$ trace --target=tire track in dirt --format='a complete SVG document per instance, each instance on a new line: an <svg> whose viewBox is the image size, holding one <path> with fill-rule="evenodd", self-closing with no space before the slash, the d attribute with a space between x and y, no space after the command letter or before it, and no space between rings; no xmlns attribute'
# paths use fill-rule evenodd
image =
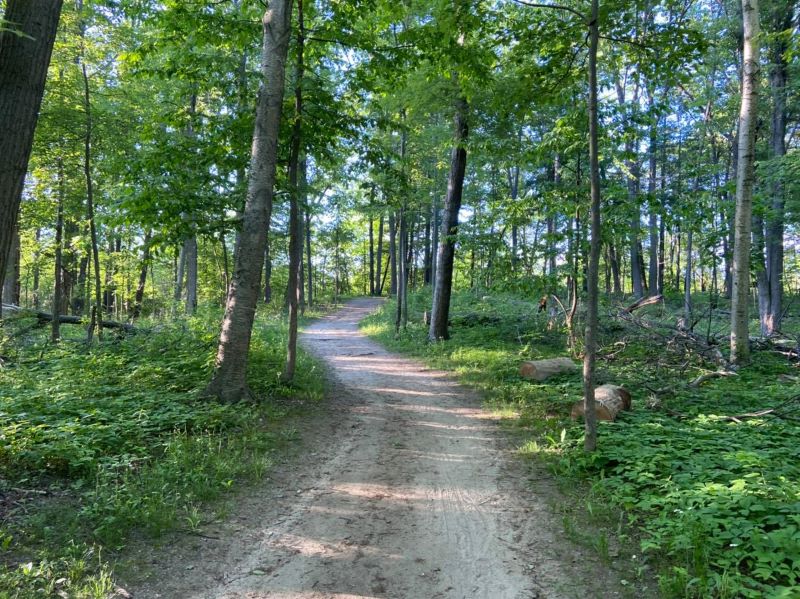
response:
<svg viewBox="0 0 800 599"><path fill-rule="evenodd" d="M479 398L447 376L385 350L359 332L357 323L379 305L379 300L361 299L311 325L302 336L303 345L329 366L331 407L328 425L311 440L314 449L272 482L285 489L269 498L250 498L239 511L238 520L248 527L224 533L221 542L198 552L196 572L176 578L167 573L192 556L174 557L165 572L156 572L141 596L221 599L468 598L505 599L615 597L621 593L609 569L563 541L561 527L515 466L498 426L480 406Z"/></svg>

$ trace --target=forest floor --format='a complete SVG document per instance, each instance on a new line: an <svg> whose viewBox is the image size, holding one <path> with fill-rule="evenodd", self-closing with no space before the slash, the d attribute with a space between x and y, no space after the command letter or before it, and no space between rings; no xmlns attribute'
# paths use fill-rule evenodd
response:
<svg viewBox="0 0 800 599"><path fill-rule="evenodd" d="M302 344L329 368L329 404L298 425L303 445L271 472L266 483L239 497L228 518L210 525L154 554L144 542L129 558L127 589L136 598L431 598L440 597L499 598L644 596L642 589L633 589L592 551L570 542L549 506L560 499L550 475L530 464L511 458L512 444L491 414L482 409L480 397L447 375L384 349L359 331L358 322L379 306L380 300L364 299L350 302L343 309L310 325L302 336Z"/></svg>

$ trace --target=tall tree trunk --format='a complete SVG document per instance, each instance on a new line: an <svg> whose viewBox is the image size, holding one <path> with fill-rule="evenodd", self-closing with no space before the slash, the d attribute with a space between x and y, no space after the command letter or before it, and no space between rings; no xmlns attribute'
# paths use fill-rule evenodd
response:
<svg viewBox="0 0 800 599"><path fill-rule="evenodd" d="M269 231L267 231L264 256L265 254L264 265L264 279L263 298L265 304L270 304L272 297L272 287L271 282L272 268L271 243L269 233Z"/></svg>
<svg viewBox="0 0 800 599"><path fill-rule="evenodd" d="M132 321L140 317L144 296L147 277L147 272L150 265L150 244L152 235L152 231L148 230L144 237L143 246L143 250L137 287L135 294L133 311L131 317Z"/></svg>
<svg viewBox="0 0 800 599"><path fill-rule="evenodd" d="M6 270L2 288L2 302L14 305L19 305L20 301L20 246L19 227L16 225L13 232L11 245L6 263Z"/></svg>
<svg viewBox="0 0 800 599"><path fill-rule="evenodd" d="M508 175L510 190L510 195L511 203L515 204L518 198L520 169L519 166L515 166L509 169ZM519 260L518 253L518 225L513 221L511 231L512 244L511 251L511 258L512 272L516 272Z"/></svg>
<svg viewBox="0 0 800 599"><path fill-rule="evenodd" d="M663 291L659 286L659 248L658 215L656 194L657 170L656 150L657 146L657 122L655 118L650 128L648 155L649 163L648 184L649 206L649 237L650 241L649 254L649 292L651 296ZM654 112L655 102L655 92L651 92L649 101L650 111Z"/></svg>
<svg viewBox="0 0 800 599"><path fill-rule="evenodd" d="M769 51L771 68L769 78L772 101L772 114L770 147L773 160L780 161L786 154L785 138L786 134L787 110L786 105L787 97L788 67L787 63L788 39L784 32L790 31L794 20L795 6L796 2L790 0L786 2L776 2L772 7L770 22L772 33L776 34ZM781 170L775 178L771 187L771 207L766 220L766 261L765 268L768 284L768 301L761 319L763 335L768 336L780 331L782 323L783 295L784 245L783 247L785 203L784 183Z"/></svg>
<svg viewBox="0 0 800 599"><path fill-rule="evenodd" d="M173 299L173 313L177 312L177 307L181 299L182 295L184 277L186 260L185 259L185 242L180 247L179 253L175 265L175 275Z"/></svg>
<svg viewBox="0 0 800 599"><path fill-rule="evenodd" d="M375 250L374 227L374 219L372 214L370 213L368 220L369 251L369 295L374 297L376 288L375 281Z"/></svg>
<svg viewBox="0 0 800 599"><path fill-rule="evenodd" d="M687 330L691 330L693 321L693 317L692 298L691 294L693 281L693 230L691 225L687 226L686 243L686 259L684 281L684 325Z"/></svg>
<svg viewBox="0 0 800 599"><path fill-rule="evenodd" d="M430 341L449 338L448 324L455 254L456 237L458 232L458 216L461 206L463 187L467 160L466 143L468 135L468 102L462 94L455 101L454 132L454 144L451 154L450 169L447 192L445 199L443 223L443 237L438 247L436 279L434 287L429 334Z"/></svg>
<svg viewBox="0 0 800 599"><path fill-rule="evenodd" d="M377 250L376 261L376 295L381 296L383 291L382 267L383 253L384 220L384 216L382 213L379 218Z"/></svg>
<svg viewBox="0 0 800 599"><path fill-rule="evenodd" d="M95 318L93 319L98 339L102 339L102 327L100 323L102 318L102 296L98 238L94 206L94 186L92 176L92 165L91 161L93 125L89 81L85 62L81 64L84 89L85 133L84 138L84 172L86 183L86 201L87 215L90 231L91 249L94 273L95 300L94 309Z"/></svg>
<svg viewBox="0 0 800 599"><path fill-rule="evenodd" d="M432 221L432 243L431 270L431 283L435 286L437 274L438 251L440 236L440 224L439 209L437 199L435 192L432 201L431 215Z"/></svg>
<svg viewBox="0 0 800 599"><path fill-rule="evenodd" d="M309 307L313 306L314 297L313 280L312 245L311 216L311 207L306 204L305 213L305 223L304 230L305 238L306 260L307 295L306 302Z"/></svg>
<svg viewBox="0 0 800 599"><path fill-rule="evenodd" d="M626 160L627 174L627 193L632 212L630 224L631 234L630 245L631 279L634 297L640 298L644 296L645 286L642 275L642 260L640 246L641 211L639 204L640 176L641 176L639 160L636 156L637 152L636 134L632 134L631 138L625 141L625 154L634 156ZM626 101L625 93L622 82L617 80L617 98L619 106L624 108ZM638 106L639 94L639 88L637 82L632 103L634 107ZM626 117L627 126L634 126L632 117Z"/></svg>
<svg viewBox="0 0 800 599"><path fill-rule="evenodd" d="M11 25L0 29L0 128L0 289L4 279L11 247L13 233L16 229L22 192L54 41L63 0L6 0L3 19Z"/></svg>
<svg viewBox="0 0 800 599"><path fill-rule="evenodd" d="M591 0L591 18L589 22L589 82L589 147L590 169L591 211L591 238L587 276L587 303L583 375L585 432L584 449L588 452L595 452L597 444L597 426L595 410L595 391L594 386L596 353L598 332L598 305L599 299L598 276L601 238L600 201L600 181L598 157L599 149L598 145L597 52L599 37L598 21L599 17L598 0Z"/></svg>
<svg viewBox="0 0 800 599"><path fill-rule="evenodd" d="M738 166L736 196L735 235L733 266L733 292L731 316L731 360L738 365L749 360L749 321L748 298L750 282L750 240L752 221L752 196L754 180L755 138L758 104L758 90L760 74L759 55L759 25L758 0L742 0L744 40L743 53L743 74L739 128Z"/></svg>
<svg viewBox="0 0 800 599"><path fill-rule="evenodd" d="M296 368L297 350L297 334L300 303L300 292L304 284L300 274L303 256L303 237L301 207L304 203L305 181L300 182L302 136L304 57L305 32L304 27L303 0L296 0L297 6L296 53L294 99L294 111L290 147L288 180L289 180L290 213L289 224L289 263L287 287L289 322L286 365L280 379L285 383L292 382Z"/></svg>
<svg viewBox="0 0 800 599"><path fill-rule="evenodd" d="M53 317L51 324L51 339L53 343L57 343L60 339L60 315L62 310L63 274L63 241L64 219L65 184L63 165L63 159L59 156L57 160L58 164L58 184L57 199L58 203L57 210L55 240L55 253L53 299L52 311Z"/></svg>
<svg viewBox="0 0 800 599"><path fill-rule="evenodd" d="M185 240L183 252L184 256L186 285L185 314L192 315L196 312L197 305L198 279L198 249L197 238L194 234Z"/></svg>
<svg viewBox="0 0 800 599"><path fill-rule="evenodd" d="M41 239L41 228L36 228L35 235L36 248L34 253L33 276L33 308L38 311L41 307L40 292L40 277L41 267L40 263L41 257L39 246Z"/></svg>
<svg viewBox="0 0 800 599"><path fill-rule="evenodd" d="M389 296L395 296L397 292L397 224L394 211L390 211L389 218L389 251L390 273L390 283Z"/></svg>
<svg viewBox="0 0 800 599"><path fill-rule="evenodd" d="M395 335L399 335L402 322L403 306L406 300L406 272L407 264L405 258L406 253L407 231L407 214L404 207L398 212L398 243L397 254L398 264L397 287L397 296L395 324Z"/></svg>
<svg viewBox="0 0 800 599"><path fill-rule="evenodd" d="M277 158L277 145L280 125L286 61L291 30L291 0L271 0L263 18L262 87L259 94L253 139L247 198L243 218L243 224L230 291L228 295L214 371L206 393L228 402L240 400L250 395L246 381L247 360L260 285L261 273L266 247L268 226L271 213Z"/></svg>

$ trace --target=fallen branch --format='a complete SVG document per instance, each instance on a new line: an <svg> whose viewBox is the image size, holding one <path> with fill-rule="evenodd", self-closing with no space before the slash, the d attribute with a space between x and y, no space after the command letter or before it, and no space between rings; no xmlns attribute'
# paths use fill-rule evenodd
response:
<svg viewBox="0 0 800 599"><path fill-rule="evenodd" d="M37 319L37 326L41 326L48 322L52 322L54 316L49 313L38 311L28 311L18 306L3 304L2 311L16 313L22 316L31 316ZM104 328L118 329L127 332L136 332L136 327L130 324L120 322L103 320L100 325ZM63 324L68 324L83 325L87 324L81 316L67 315L59 315L59 322Z"/></svg>
<svg viewBox="0 0 800 599"><path fill-rule="evenodd" d="M732 376L736 376L736 372L725 370L720 370L702 374L697 377L689 383L689 387L696 388L700 386L705 382L712 379L716 378Z"/></svg>
<svg viewBox="0 0 800 599"><path fill-rule="evenodd" d="M624 312L629 314L641 308L649 305L653 305L658 303L663 302L663 295L657 293L657 295L646 297L641 298L632 304L622 310Z"/></svg>

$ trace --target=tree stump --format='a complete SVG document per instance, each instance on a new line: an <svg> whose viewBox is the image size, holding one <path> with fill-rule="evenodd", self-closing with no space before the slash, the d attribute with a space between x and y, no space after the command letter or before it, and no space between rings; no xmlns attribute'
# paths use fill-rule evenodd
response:
<svg viewBox="0 0 800 599"><path fill-rule="evenodd" d="M520 367L519 372L523 378L531 380L542 381L553 375L577 371L579 367L570 359L565 357L563 358L557 358L523 362Z"/></svg>
<svg viewBox="0 0 800 599"><path fill-rule="evenodd" d="M631 409L631 397L630 392L621 386L607 384L599 386L595 389L595 412L598 420L607 421L614 421L620 411ZM571 412L571 418L576 419L585 413L583 400L573 404Z"/></svg>

